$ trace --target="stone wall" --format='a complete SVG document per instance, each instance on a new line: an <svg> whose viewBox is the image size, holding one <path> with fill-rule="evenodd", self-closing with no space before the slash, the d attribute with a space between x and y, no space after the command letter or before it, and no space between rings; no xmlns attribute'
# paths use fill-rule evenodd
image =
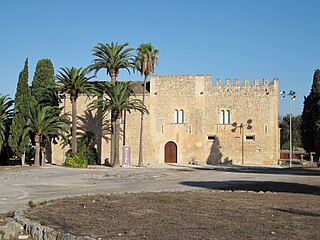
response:
<svg viewBox="0 0 320 240"><path fill-rule="evenodd" d="M177 147L177 162L183 164L193 162L208 163L210 164L228 162L235 164L276 164L279 157L278 103L278 82L275 78L269 84L267 79L263 79L261 83L256 79L251 83L245 79L242 84L238 78L232 83L228 78L223 85L219 78L213 86L211 76L207 75L166 75L162 76L151 76L150 83L150 92L146 96L146 105L150 113L145 116L144 133L144 164L163 163L165 158L165 144L170 141L175 143ZM86 106L92 99L82 96L78 100L78 113L80 117L79 126L92 131L96 134L97 148L101 150L100 164L104 164L110 157L110 148L109 121L110 115L105 116L101 122L101 114L95 112L91 113L86 111ZM132 165L137 165L138 161L140 121L140 112L126 113L125 145L130 146L132 150ZM63 164L65 153L70 149L64 149L56 144L53 148L53 164ZM183 110L184 118L182 123L175 123L174 112ZM230 120L221 125L221 111L225 111ZM63 103L66 112L71 112L70 101L67 97ZM250 118L252 122L249 128L247 123ZM137 94L137 98L142 98L141 94Z"/></svg>

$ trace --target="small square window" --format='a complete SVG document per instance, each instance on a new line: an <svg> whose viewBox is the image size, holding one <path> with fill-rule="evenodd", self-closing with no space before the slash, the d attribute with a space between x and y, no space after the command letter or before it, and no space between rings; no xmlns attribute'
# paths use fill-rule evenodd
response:
<svg viewBox="0 0 320 240"><path fill-rule="evenodd" d="M246 135L246 140L249 141L255 141L255 135Z"/></svg>
<svg viewBox="0 0 320 240"><path fill-rule="evenodd" d="M208 135L208 141L215 141L216 140L216 136L212 135Z"/></svg>

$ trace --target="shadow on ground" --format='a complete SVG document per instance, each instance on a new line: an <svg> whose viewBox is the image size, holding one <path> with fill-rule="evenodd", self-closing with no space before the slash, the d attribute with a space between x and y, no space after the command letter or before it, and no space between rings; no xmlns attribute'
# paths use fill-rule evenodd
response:
<svg viewBox="0 0 320 240"><path fill-rule="evenodd" d="M289 213L298 215L307 216L316 217L320 217L320 214L319 213L309 212L311 211L306 211L299 209L293 209L291 208L287 209L277 208L273 208L272 210L280 212Z"/></svg>
<svg viewBox="0 0 320 240"><path fill-rule="evenodd" d="M277 182L267 181L262 182L250 181L225 181L221 182L215 181L185 181L180 183L180 184L193 187L210 189L221 190L230 190L234 191L236 190L249 191L253 191L257 192L261 191L266 192L268 191L273 192L281 192L290 193L307 194L320 195L320 186L316 186L304 184L296 183Z"/></svg>
<svg viewBox="0 0 320 240"><path fill-rule="evenodd" d="M189 167L190 171L195 170L211 171L213 172L217 171L218 172L241 173L265 174L284 175L290 175L311 176L320 176L320 168L297 167L289 168L274 168L270 167L250 166L229 165L224 165L218 164L220 165L215 165L208 167L195 166L193 165ZM181 166L181 172L182 171L189 171L184 168L187 166ZM180 167L179 165L171 165L176 167ZM170 165L172 164L167 164Z"/></svg>

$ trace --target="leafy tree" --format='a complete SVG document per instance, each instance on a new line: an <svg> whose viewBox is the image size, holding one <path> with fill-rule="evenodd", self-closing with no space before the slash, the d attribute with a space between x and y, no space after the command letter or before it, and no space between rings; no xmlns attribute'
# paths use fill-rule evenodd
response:
<svg viewBox="0 0 320 240"><path fill-rule="evenodd" d="M28 57L25 61L23 70L20 72L14 102L14 114L11 127L10 126L10 131L9 144L15 154L21 157L22 163L24 165L24 160L25 152L30 140L29 136L22 137L23 134L21 130L25 128L28 116L28 112L35 106L35 99L31 95L30 90L28 84Z"/></svg>
<svg viewBox="0 0 320 240"><path fill-rule="evenodd" d="M308 152L315 151L318 156L320 156L320 71L318 68L314 74L313 78L313 82L310 94L305 98L304 102L304 106L302 116L302 121L301 128L303 146Z"/></svg>
<svg viewBox="0 0 320 240"><path fill-rule="evenodd" d="M290 143L290 116L289 114L279 120L279 127L281 128L280 141L281 149L289 149ZM297 116L292 116L292 146L295 147L302 147L301 134L301 116L299 115Z"/></svg>
<svg viewBox="0 0 320 240"><path fill-rule="evenodd" d="M40 145L42 141L47 140L53 135L60 136L65 139L65 137L63 133L68 131L69 127L68 121L66 115L60 115L61 111L58 107L46 106L43 107L39 105L29 111L28 116L28 120L23 132L23 136L30 134L34 135L34 140L36 147L35 155L35 159L34 166L40 166Z"/></svg>
<svg viewBox="0 0 320 240"><path fill-rule="evenodd" d="M76 139L77 127L77 100L80 94L85 94L89 96L95 92L95 86L88 81L93 78L93 76L89 77L86 76L89 72L88 68L81 68L77 69L73 67L71 68L61 68L61 70L57 76L59 86L58 90L64 93L69 95L72 106L72 153L77 153L77 143Z"/></svg>
<svg viewBox="0 0 320 240"><path fill-rule="evenodd" d="M11 121L12 115L12 111L13 100L12 100L6 96L1 96L0 94L0 153L2 150L2 148L8 139L8 129Z"/></svg>
<svg viewBox="0 0 320 240"><path fill-rule="evenodd" d="M31 93L35 98L39 104L46 106L50 105L51 106L58 106L57 98L52 96L54 96L53 94L55 87L54 67L50 59L42 59L38 61L34 75L31 88Z"/></svg>
<svg viewBox="0 0 320 240"><path fill-rule="evenodd" d="M106 69L107 73L111 78L112 82L116 82L118 74L120 69L126 69L130 74L130 68L134 68L132 51L135 49L131 48L127 48L128 43L118 45L118 43L111 42L111 44L105 43L107 44L100 43L92 49L94 57L96 57L93 62L89 67L91 71L94 70L96 74L100 69Z"/></svg>
<svg viewBox="0 0 320 240"><path fill-rule="evenodd" d="M141 74L141 76L144 75L143 90L143 95L142 100L143 104L145 103L146 83L148 75L149 76L154 73L154 68L155 64L158 65L159 58L158 57L159 50L155 49L151 44L152 43L148 43L146 44L142 44L138 47L137 51L137 55L135 61L135 67ZM139 161L138 166L143 166L143 140L144 112L142 112L141 115L140 124L140 128L139 157Z"/></svg>
<svg viewBox="0 0 320 240"><path fill-rule="evenodd" d="M116 141L112 144L113 148L111 150L111 162L114 168L120 166L119 153L119 148L120 126L120 120L122 111L126 111L130 112L131 110L148 113L148 112L145 106L141 100L133 97L133 93L132 88L130 82L117 82L113 83L107 83L105 86L104 92L106 95L104 98L95 100L88 106L90 110L101 108L104 112L109 111L113 113L111 119L112 127L114 131L115 138L110 141Z"/></svg>

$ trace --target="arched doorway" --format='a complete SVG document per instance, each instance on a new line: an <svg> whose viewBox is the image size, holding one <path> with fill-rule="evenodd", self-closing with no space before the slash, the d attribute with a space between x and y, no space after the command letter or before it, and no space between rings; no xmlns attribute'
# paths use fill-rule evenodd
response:
<svg viewBox="0 0 320 240"><path fill-rule="evenodd" d="M177 146L174 142L170 141L165 144L165 163L177 163Z"/></svg>

